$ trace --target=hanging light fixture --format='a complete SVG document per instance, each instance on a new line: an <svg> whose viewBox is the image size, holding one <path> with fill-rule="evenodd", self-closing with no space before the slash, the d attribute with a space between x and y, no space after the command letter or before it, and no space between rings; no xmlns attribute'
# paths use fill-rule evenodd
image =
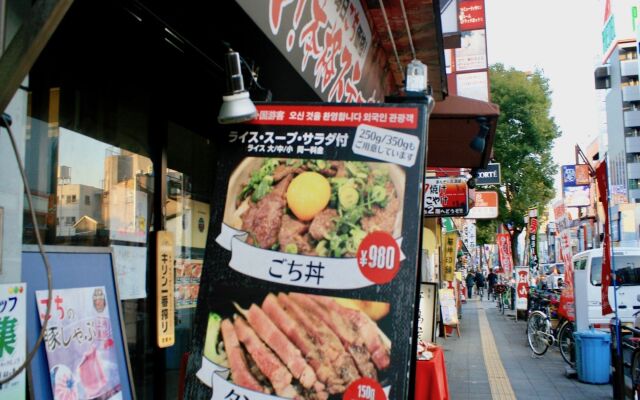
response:
<svg viewBox="0 0 640 400"><path fill-rule="evenodd" d="M490 126L487 117L479 117L476 119L479 125L479 130L477 134L469 144L470 148L480 153L484 151L486 144L486 138L490 130Z"/></svg>
<svg viewBox="0 0 640 400"><path fill-rule="evenodd" d="M223 102L218 115L218 122L221 124L229 124L245 122L254 119L257 114L256 108L244 86L243 76L241 70L240 57L239 53L229 49L226 55L225 65L225 69L227 81L227 92L223 97Z"/></svg>

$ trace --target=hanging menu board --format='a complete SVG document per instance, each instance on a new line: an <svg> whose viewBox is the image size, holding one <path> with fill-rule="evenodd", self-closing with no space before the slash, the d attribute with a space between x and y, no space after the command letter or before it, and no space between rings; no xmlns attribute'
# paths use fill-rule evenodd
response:
<svg viewBox="0 0 640 400"><path fill-rule="evenodd" d="M408 379L413 350L410 338L414 335L419 242L421 219L427 112L423 105L313 104L269 104L258 106L258 118L248 124L222 127L213 135L219 139L209 234L202 273L184 398L251 398L406 399L409 393Z"/></svg>

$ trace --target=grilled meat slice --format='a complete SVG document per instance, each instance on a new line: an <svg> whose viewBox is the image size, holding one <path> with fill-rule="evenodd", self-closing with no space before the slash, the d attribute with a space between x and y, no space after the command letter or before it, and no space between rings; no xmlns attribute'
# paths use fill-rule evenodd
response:
<svg viewBox="0 0 640 400"><path fill-rule="evenodd" d="M382 208L377 205L373 207L373 216L362 217L361 224L362 228L367 232L382 231L393 233L397 216L401 206L392 183L388 182L385 187L388 200L386 207Z"/></svg>
<svg viewBox="0 0 640 400"><path fill-rule="evenodd" d="M298 393L291 384L292 380L292 375L273 352L264 344L253 330L242 317L235 316L234 326L237 337L242 342L260 370L270 381L277 395L292 398L300 395Z"/></svg>
<svg viewBox="0 0 640 400"><path fill-rule="evenodd" d="M302 386L307 389L312 388L317 381L316 375L313 369L307 364L300 351L278 328L261 308L253 303L246 314L248 322L261 339L272 349L292 373L294 378L299 380Z"/></svg>
<svg viewBox="0 0 640 400"><path fill-rule="evenodd" d="M309 230L309 224L306 224L285 214L282 218L282 222L278 237L279 245L280 249L286 249L287 245L291 244L295 245L298 253L310 255L314 250L310 242L308 235L304 234Z"/></svg>
<svg viewBox="0 0 640 400"><path fill-rule="evenodd" d="M340 339L353 358L358 369L362 375L373 379L377 379L377 373L375 367L371 361L371 356L366 347L363 340L358 335L358 333L351 323L342 316L341 309L324 307L321 303L316 301L317 298L326 299L325 297L308 295L299 293L289 294L298 304L324 322Z"/></svg>
<svg viewBox="0 0 640 400"><path fill-rule="evenodd" d="M269 294L264 300L262 304L262 309L271 319L275 324L300 350L309 364L313 367L319 380L325 384L330 393L340 393L345 390L344 383L337 375L329 362L313 340L297 320L285 310L274 294Z"/></svg>
<svg viewBox="0 0 640 400"><path fill-rule="evenodd" d="M351 356L347 352L336 334L319 318L314 315L308 313L289 296L281 292L277 298L284 307L304 328L325 357L328 359L339 377L346 386L361 376ZM331 392L331 385L328 390Z"/></svg>
<svg viewBox="0 0 640 400"><path fill-rule="evenodd" d="M252 203L247 211L243 214L242 219L243 220L242 229L249 233L247 243L256 245L262 248L268 249L274 246L277 242L286 204L285 196L286 190L292 179L292 175L288 175L276 185L270 193L256 203Z"/></svg>
<svg viewBox="0 0 640 400"><path fill-rule="evenodd" d="M390 358L391 342L378 327L373 320L362 311L344 307L331 298L323 296L309 295L317 302L323 305L326 309L331 310L343 317L344 319L354 331L358 339L358 343L363 343L371 355L372 360L378 369L384 369L388 367L390 362Z"/></svg>
<svg viewBox="0 0 640 400"><path fill-rule="evenodd" d="M263 392L269 392L262 387L251 373L239 341L234 329L233 325L230 320L226 319L221 322L221 328L222 337L229 362L233 382L238 385L254 391Z"/></svg>
<svg viewBox="0 0 640 400"><path fill-rule="evenodd" d="M336 221L338 214L336 210L331 208L326 208L314 217L313 221L309 227L309 232L312 237L317 240L321 240L327 238L330 232L334 230L336 225Z"/></svg>

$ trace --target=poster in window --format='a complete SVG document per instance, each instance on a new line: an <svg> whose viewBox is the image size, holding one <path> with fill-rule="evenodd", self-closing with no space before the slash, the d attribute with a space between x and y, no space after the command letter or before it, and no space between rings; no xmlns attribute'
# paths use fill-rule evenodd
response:
<svg viewBox="0 0 640 400"><path fill-rule="evenodd" d="M58 290L54 290L52 294L51 314L48 323L44 341L49 369L52 390L54 399L91 398L112 399L123 398L112 330L112 323L109 313L105 287L99 286ZM46 314L48 299L48 291L39 289L36 293L37 304L41 324Z"/></svg>
<svg viewBox="0 0 640 400"><path fill-rule="evenodd" d="M417 105L267 104L258 106L258 118L251 123L220 128L218 149L225 156L217 158L207 250L202 269L185 397L222 399L230 393L291 398L342 398L362 387L389 399L405 399L409 392L408 377L413 350L408 340L414 333L419 242L426 133L426 108Z"/></svg>
<svg viewBox="0 0 640 400"><path fill-rule="evenodd" d="M15 284L0 284L0 378L5 379L24 363L26 356L26 283L17 283ZM25 393L26 371L24 370L10 381L0 386L0 398L7 399L25 399Z"/></svg>
<svg viewBox="0 0 640 400"><path fill-rule="evenodd" d="M196 308L200 284L200 279L202 272L203 261L201 260L186 258L176 258L175 273L175 309Z"/></svg>

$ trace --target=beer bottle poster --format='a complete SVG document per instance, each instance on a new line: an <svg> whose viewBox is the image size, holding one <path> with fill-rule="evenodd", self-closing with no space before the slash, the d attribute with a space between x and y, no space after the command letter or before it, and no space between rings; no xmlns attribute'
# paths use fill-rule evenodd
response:
<svg viewBox="0 0 640 400"><path fill-rule="evenodd" d="M199 399L272 399L276 398L331 399L405 399L408 395L417 284L419 240L423 210L422 195L425 164L427 111L423 105L401 104L268 104L259 105L257 118L246 124L222 126L211 136L217 141L209 236L205 254L184 398Z"/></svg>

